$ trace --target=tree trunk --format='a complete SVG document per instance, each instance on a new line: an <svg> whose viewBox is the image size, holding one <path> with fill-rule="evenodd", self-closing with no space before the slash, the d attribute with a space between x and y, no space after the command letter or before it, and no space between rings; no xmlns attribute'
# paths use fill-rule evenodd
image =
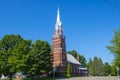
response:
<svg viewBox="0 0 120 80"><path fill-rule="evenodd" d="M33 75L31 75L31 80L34 80Z"/></svg>
<svg viewBox="0 0 120 80"><path fill-rule="evenodd" d="M9 79L12 80L12 74L10 72Z"/></svg>

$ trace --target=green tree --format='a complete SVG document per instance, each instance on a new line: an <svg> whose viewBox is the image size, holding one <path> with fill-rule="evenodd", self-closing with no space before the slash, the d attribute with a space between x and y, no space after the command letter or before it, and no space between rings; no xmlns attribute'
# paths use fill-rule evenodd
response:
<svg viewBox="0 0 120 80"><path fill-rule="evenodd" d="M95 76L99 76L103 75L104 67L104 65L101 58L94 57L93 63L94 73Z"/></svg>
<svg viewBox="0 0 120 80"><path fill-rule="evenodd" d="M106 76L111 75L111 65L107 62L105 62L104 67L104 75Z"/></svg>
<svg viewBox="0 0 120 80"><path fill-rule="evenodd" d="M103 62L101 58L99 58L98 61L98 68L99 76L103 76L104 74L104 66Z"/></svg>
<svg viewBox="0 0 120 80"><path fill-rule="evenodd" d="M1 58L0 59L0 78L2 75L2 67L1 64L2 66L2 62ZM0 51L0 57L1 57L1 49Z"/></svg>
<svg viewBox="0 0 120 80"><path fill-rule="evenodd" d="M87 66L88 66L88 69L89 75L97 76L101 76L105 74L103 73L104 69L104 65L101 59L101 58L94 57L93 61L90 57L90 59Z"/></svg>
<svg viewBox="0 0 120 80"><path fill-rule="evenodd" d="M91 58L90 58L88 63L87 66L89 74L89 75L93 75L94 74L93 70L94 72L93 63L93 62Z"/></svg>
<svg viewBox="0 0 120 80"><path fill-rule="evenodd" d="M72 55L73 57L77 59L77 51L73 50L72 51L68 51L67 53Z"/></svg>
<svg viewBox="0 0 120 80"><path fill-rule="evenodd" d="M109 46L106 47L112 52L110 53L113 53L115 57L114 60L113 64L115 67L119 67L120 69L120 29L119 29L114 32L114 36L112 40L109 42L113 45Z"/></svg>
<svg viewBox="0 0 120 80"><path fill-rule="evenodd" d="M27 69L27 73L30 74L32 79L33 79L33 76L36 75L40 74L40 75L48 72L51 71L52 67L51 58L51 53L50 55L51 49L50 45L45 41L37 40L36 40L34 44L33 42L31 49L29 58L27 63L26 63L28 67Z"/></svg>
<svg viewBox="0 0 120 80"><path fill-rule="evenodd" d="M79 62L83 65L81 66L86 67L87 66L87 62L86 58L82 55L79 55Z"/></svg>
<svg viewBox="0 0 120 80"><path fill-rule="evenodd" d="M111 67L111 75L113 76L117 76L117 70L115 65L113 64Z"/></svg>
<svg viewBox="0 0 120 80"><path fill-rule="evenodd" d="M93 69L94 74L92 75L97 76L99 75L99 67L98 69L99 65L98 67L99 62L98 64L98 59L99 58L95 57L94 56L93 65L94 71Z"/></svg>
<svg viewBox="0 0 120 80"><path fill-rule="evenodd" d="M70 74L70 63L68 61L67 68L67 72L66 76L68 77L72 76Z"/></svg>
<svg viewBox="0 0 120 80"><path fill-rule="evenodd" d="M28 40L28 42L25 40L19 35L15 35L11 34L12 35L5 35L0 41L0 67L1 65L0 69L1 68L0 70L3 70L0 72L4 75L9 77L10 79L11 80L12 80L12 76L15 72L16 73L17 70L21 70L25 65L26 58L26 54L28 54L29 45L27 43L29 42L30 45L30 43Z"/></svg>
<svg viewBox="0 0 120 80"><path fill-rule="evenodd" d="M86 58L82 55L80 55L77 51L73 50L71 51L66 52L69 54L70 54L80 62L83 67L86 67L87 63L87 62Z"/></svg>
<svg viewBox="0 0 120 80"><path fill-rule="evenodd" d="M21 44L16 44L13 49L14 50L11 50L12 57L11 55L8 60L9 65L11 65L12 66L10 70L12 71L10 72L19 71L23 71L27 70L25 69L27 65L26 66L27 59L29 55L30 48L31 44L31 41L29 40L23 40L19 43Z"/></svg>

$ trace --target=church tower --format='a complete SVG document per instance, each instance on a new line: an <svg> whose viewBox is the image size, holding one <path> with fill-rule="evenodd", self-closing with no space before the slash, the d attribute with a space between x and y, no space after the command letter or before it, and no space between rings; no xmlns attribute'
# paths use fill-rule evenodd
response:
<svg viewBox="0 0 120 80"><path fill-rule="evenodd" d="M59 8L58 6L57 17L55 27L54 33L52 37L52 48L53 62L53 66L54 66L58 69L56 70L62 73L66 73L67 63L66 48L65 40L65 36L63 35L62 22L60 20L60 13Z"/></svg>

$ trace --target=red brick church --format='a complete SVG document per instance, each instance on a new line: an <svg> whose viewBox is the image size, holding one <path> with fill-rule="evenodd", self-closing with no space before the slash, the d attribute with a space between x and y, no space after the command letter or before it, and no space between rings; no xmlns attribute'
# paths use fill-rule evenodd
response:
<svg viewBox="0 0 120 80"><path fill-rule="evenodd" d="M65 36L63 34L62 24L60 20L60 12L58 7L57 16L57 20L56 21L54 33L52 37L52 48L53 62L53 66L56 67L57 71L58 71L63 74L66 74L67 69L67 65L69 61L71 65L71 69L70 72L71 70L71 75L75 76L73 75L79 75L86 74L87 73L87 69L85 68L81 68L81 64L71 55L66 53L66 49Z"/></svg>

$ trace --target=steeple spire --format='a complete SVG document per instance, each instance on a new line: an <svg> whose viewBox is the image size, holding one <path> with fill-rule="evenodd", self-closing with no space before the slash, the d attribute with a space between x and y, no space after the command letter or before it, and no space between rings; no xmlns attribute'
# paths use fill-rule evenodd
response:
<svg viewBox="0 0 120 80"><path fill-rule="evenodd" d="M59 7L58 5L57 16L55 27L54 37L59 37L57 36L62 35L63 31L62 30L62 22L60 20L60 12Z"/></svg>
<svg viewBox="0 0 120 80"><path fill-rule="evenodd" d="M59 7L58 5L57 17L57 21L55 22L60 23L60 14Z"/></svg>
<svg viewBox="0 0 120 80"><path fill-rule="evenodd" d="M61 25L60 16L60 12L59 7L58 5L57 17L56 23L58 23L58 25Z"/></svg>

